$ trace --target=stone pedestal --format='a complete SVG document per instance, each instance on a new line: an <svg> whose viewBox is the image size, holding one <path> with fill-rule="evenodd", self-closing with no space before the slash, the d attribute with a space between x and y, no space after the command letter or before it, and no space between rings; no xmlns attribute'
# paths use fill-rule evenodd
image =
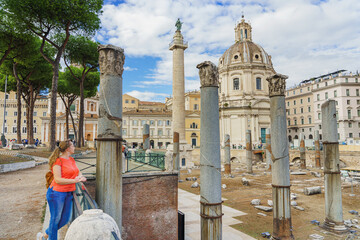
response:
<svg viewBox="0 0 360 240"><path fill-rule="evenodd" d="M299 149L300 153L300 169L306 169L306 160L305 145L304 134L302 133L300 133L300 145Z"/></svg>
<svg viewBox="0 0 360 240"><path fill-rule="evenodd" d="M225 174L230 175L231 175L231 161L230 144L230 136L229 134L225 134L224 143L224 162Z"/></svg>

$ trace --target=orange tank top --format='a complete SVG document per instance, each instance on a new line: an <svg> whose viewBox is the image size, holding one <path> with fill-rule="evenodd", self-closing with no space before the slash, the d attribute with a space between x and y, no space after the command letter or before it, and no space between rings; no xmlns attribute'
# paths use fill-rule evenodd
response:
<svg viewBox="0 0 360 240"><path fill-rule="evenodd" d="M77 166L76 165L75 160L71 157L69 157L69 159L62 158L58 158L55 162L53 166L58 164L61 168L61 176L62 178L73 179L79 174L79 170ZM58 184L53 180L50 186L50 189L52 186L54 191L63 192L70 192L75 191L76 188L75 183L71 184L62 185Z"/></svg>

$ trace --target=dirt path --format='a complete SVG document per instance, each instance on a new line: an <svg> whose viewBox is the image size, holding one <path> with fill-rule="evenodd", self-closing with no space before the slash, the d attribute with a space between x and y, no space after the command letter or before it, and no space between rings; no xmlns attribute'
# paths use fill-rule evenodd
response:
<svg viewBox="0 0 360 240"><path fill-rule="evenodd" d="M32 239L30 240L36 239L36 233L42 230L42 225L41 221L43 208L45 201L46 190L44 177L48 169L48 164L37 166L37 167L19 171L0 174L0 239L4 239L8 240L13 239Z"/></svg>

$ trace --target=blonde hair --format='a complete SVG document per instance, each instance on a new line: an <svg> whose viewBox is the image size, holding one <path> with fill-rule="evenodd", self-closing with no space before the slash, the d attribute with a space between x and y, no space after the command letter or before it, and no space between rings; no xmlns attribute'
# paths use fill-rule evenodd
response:
<svg viewBox="0 0 360 240"><path fill-rule="evenodd" d="M52 169L52 167L55 162L58 157L59 159L60 153L61 153L65 152L68 147L70 146L71 142L71 140L65 140L67 141L62 141L59 143L59 147L56 147L56 148L53 152L49 158L49 167L51 171Z"/></svg>

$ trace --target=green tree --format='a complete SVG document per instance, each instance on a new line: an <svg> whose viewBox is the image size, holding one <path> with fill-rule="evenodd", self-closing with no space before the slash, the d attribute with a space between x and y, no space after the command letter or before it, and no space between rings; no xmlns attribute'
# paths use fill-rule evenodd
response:
<svg viewBox="0 0 360 240"><path fill-rule="evenodd" d="M5 61L0 70L4 74L12 75L14 77L9 79L8 89L10 90L17 91L18 109L17 132L17 138L18 142L21 141L21 135L18 133L21 132L21 114L22 116L21 107L21 102L20 98L22 97L26 105L26 120L27 138L32 145L34 142L33 129L33 117L35 102L40 91L50 87L52 71L52 67L42 56L38 50L42 42L37 37L33 37L26 45L17 48L12 52L13 58ZM50 48L46 48L44 52L50 56L52 52ZM4 83L0 84L4 86Z"/></svg>
<svg viewBox="0 0 360 240"><path fill-rule="evenodd" d="M70 35L86 35L90 36L94 34L96 30L100 28L100 21L99 16L103 4L103 0L25 0L0 0L1 4L6 11L10 13L14 21L20 25L25 27L42 39L42 43L40 50L43 57L52 65L53 73L51 88L50 127L50 148L52 151L55 147L56 108L57 92L59 73L59 64L63 53L69 40ZM54 59L43 51L47 41L57 51ZM56 41L59 34L63 36L60 41Z"/></svg>
<svg viewBox="0 0 360 240"><path fill-rule="evenodd" d="M80 90L81 86L78 81L83 75L84 69L80 67L69 66L64 73L61 73L59 81L59 94L65 106L66 110L67 132L68 130L68 117L70 114L75 135L75 139L77 143L80 141L79 135L80 129L83 129L83 126L80 126L81 114L81 108L80 106L79 120L79 124L77 127L74 121L70 108L80 94ZM98 71L93 70L87 73L83 81L84 82L83 87L83 93L84 99L92 97L96 95L98 86L100 81L100 75ZM81 100L80 105L81 107Z"/></svg>
<svg viewBox="0 0 360 240"><path fill-rule="evenodd" d="M84 122L84 99L89 96L86 96L84 86L86 81L90 81L93 79L86 77L96 72L97 72L99 55L97 49L99 44L86 37L80 36L70 36L69 41L65 50L64 57L64 61L70 72L77 81L80 87L80 105L78 135L77 142L77 146L80 147L84 146L84 134L83 130ZM69 62L82 68L81 75L75 73L69 65Z"/></svg>

